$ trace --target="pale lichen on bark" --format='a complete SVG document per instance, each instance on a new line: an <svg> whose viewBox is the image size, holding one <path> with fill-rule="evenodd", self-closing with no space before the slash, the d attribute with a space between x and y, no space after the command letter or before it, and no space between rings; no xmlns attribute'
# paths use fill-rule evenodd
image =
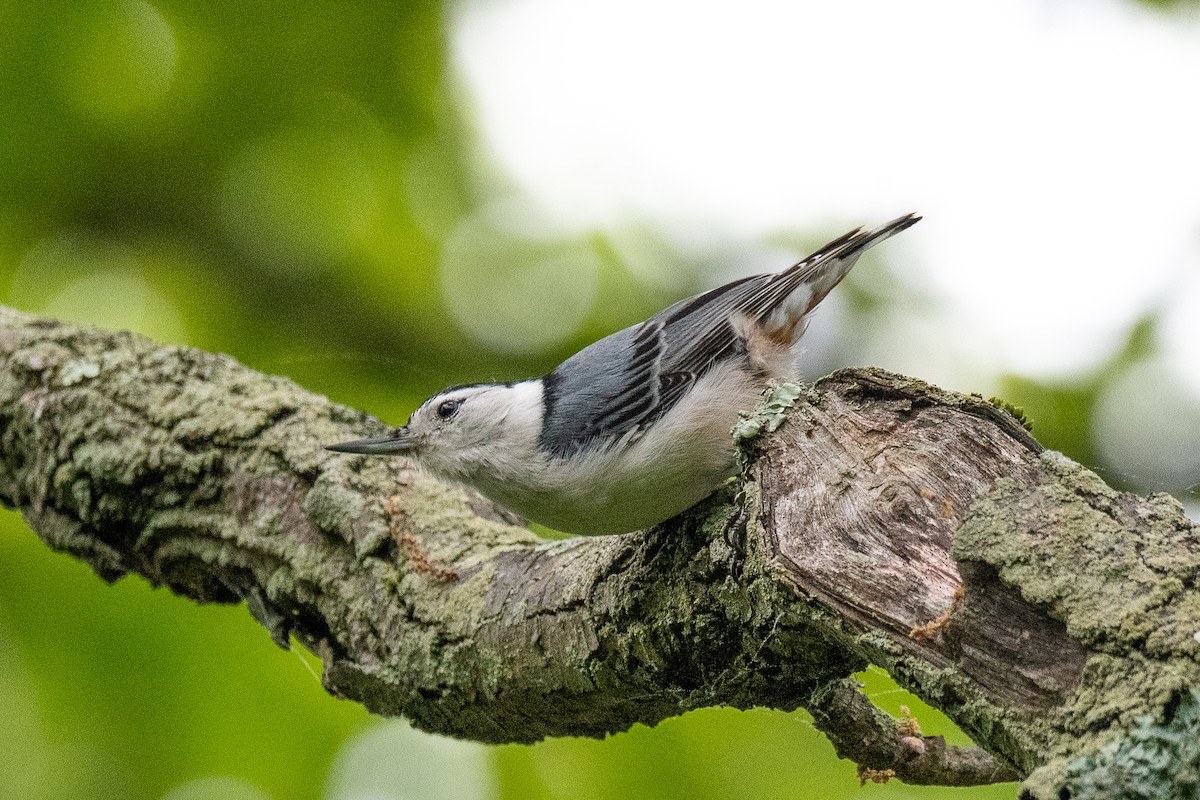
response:
<svg viewBox="0 0 1200 800"><path fill-rule="evenodd" d="M325 687L382 714L404 714L426 729L487 742L531 742L550 735L599 736L705 705L808 707L842 752L876 776L889 773L912 782L964 784L1029 776L1027 792L1050 799L1068 785L1067 765L1126 735L1141 715L1167 722L1197 678L1200 554L1195 528L1168 497L1119 494L1076 464L1042 449L1017 420L991 403L876 370L843 371L809 388L767 398L761 413L774 420L743 442L746 476L692 511L652 531L616 537L543 542L479 496L435 483L398 460L349 458L327 453L324 444L383 431L382 423L222 357L133 336L74 327L0 310L0 500L20 510L48 545L83 558L107 581L132 572L201 602L242 601L282 646L295 637L323 658ZM897 732L844 681L870 661L883 666L907 687L947 712L992 755Z"/></svg>

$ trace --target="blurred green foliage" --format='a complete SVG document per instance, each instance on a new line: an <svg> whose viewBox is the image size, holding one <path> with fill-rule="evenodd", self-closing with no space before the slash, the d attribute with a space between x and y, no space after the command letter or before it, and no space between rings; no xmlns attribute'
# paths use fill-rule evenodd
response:
<svg viewBox="0 0 1200 800"><path fill-rule="evenodd" d="M436 2L342 4L215 0L86 0L40 3L0 0L0 300L16 307L221 352L397 422L425 395L449 383L539 374L582 345L713 282L727 254L686 252L661 232L638 225L588 235L561 235L528 224L503 175L486 163L445 63L446 7ZM380 723L354 704L333 700L321 690L310 655L280 651L241 608L197 607L133 578L106 587L78 563L45 550L15 513L0 514L0 798L338 799L369 785L373 797L672 798L1011 797L1013 786L960 791L858 785L852 765L838 761L802 712L703 710L601 741L555 740L532 747L473 748ZM1088 430L1102 374L1070 384L1007 378L1002 395L1028 411L1043 442L1095 464ZM948 721L871 672L866 690L894 714L906 702L929 732L954 732ZM860 317L904 298L853 287L845 292ZM465 769L482 776L468 787L450 776ZM528 302L546 311L522 315Z"/></svg>
<svg viewBox="0 0 1200 800"><path fill-rule="evenodd" d="M44 548L13 512L0 517L0 705L5 711L0 729L0 798L152 798L193 777L232 774L281 798L319 797L324 775L344 739L370 721L367 713L354 704L333 700L321 689L312 656L278 650L242 609L196 605L131 578L106 587L82 564Z"/></svg>
<svg viewBox="0 0 1200 800"><path fill-rule="evenodd" d="M1165 11L1178 12L1190 11L1200 5L1196 0L1139 0L1137 1L1149 7Z"/></svg>

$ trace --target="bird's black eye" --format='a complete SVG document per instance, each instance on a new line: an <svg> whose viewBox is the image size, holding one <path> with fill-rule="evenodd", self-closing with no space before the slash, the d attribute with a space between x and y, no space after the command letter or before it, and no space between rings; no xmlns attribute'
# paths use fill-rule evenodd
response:
<svg viewBox="0 0 1200 800"><path fill-rule="evenodd" d="M439 418L445 420L454 416L457 412L461 404L461 400L450 399L441 402L436 409L436 413Z"/></svg>

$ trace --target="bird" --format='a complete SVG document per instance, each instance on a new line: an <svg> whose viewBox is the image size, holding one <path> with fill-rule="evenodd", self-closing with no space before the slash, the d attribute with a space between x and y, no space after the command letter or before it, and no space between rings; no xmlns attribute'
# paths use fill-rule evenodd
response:
<svg viewBox="0 0 1200 800"><path fill-rule="evenodd" d="M588 535L618 534L649 528L681 513L714 492L736 473L735 443L731 432L740 411L752 411L762 393L776 382L796 377L797 345L816 306L848 273L864 251L915 224L921 217L911 213L872 229L857 228L832 241L784 271L741 278L672 305L647 320L611 334L581 349L543 377L517 381L452 386L430 397L413 412L407 423L386 435L331 445L327 449L340 453L407 457L438 479L469 486L523 518L564 533Z"/></svg>

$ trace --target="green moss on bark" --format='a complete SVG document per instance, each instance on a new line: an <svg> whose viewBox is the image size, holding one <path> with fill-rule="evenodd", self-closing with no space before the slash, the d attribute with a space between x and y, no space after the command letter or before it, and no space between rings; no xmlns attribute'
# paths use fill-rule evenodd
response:
<svg viewBox="0 0 1200 800"><path fill-rule="evenodd" d="M1149 715L1142 717L1128 734L1108 744L1096 752L1070 762L1066 765L1064 787L1075 800L1109 800L1116 797L1125 800L1175 800L1200 796L1200 691L1193 689L1186 694L1170 719L1162 724Z"/></svg>

